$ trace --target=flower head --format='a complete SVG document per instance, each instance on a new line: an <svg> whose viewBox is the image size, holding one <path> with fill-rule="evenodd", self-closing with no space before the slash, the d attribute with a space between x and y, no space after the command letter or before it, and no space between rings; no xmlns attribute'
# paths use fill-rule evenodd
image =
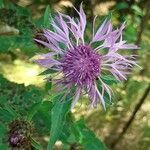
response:
<svg viewBox="0 0 150 150"><path fill-rule="evenodd" d="M107 93L111 101L111 95L112 91L110 87L105 83L103 79L103 75L108 73L115 77L117 81L126 80L126 76L132 69L134 65L137 65L134 60L135 59L133 55L128 56L124 56L119 54L119 50L132 49L137 49L138 47L132 44L127 44L122 38L122 32L125 27L123 23L119 29L113 29L111 21L106 18L102 24L96 32L94 29L96 17L94 18L93 25L93 36L89 43L85 41L84 37L86 25L87 24L86 17L81 4L79 11L74 8L79 15L79 19L71 17L67 15L59 13L59 12L51 23L53 30L45 29L43 34L48 42L42 41L44 40L35 39L35 41L43 45L51 50L49 53L41 55L40 59L36 60L37 63L47 68L62 74L59 79L55 80L56 84L66 89L66 87L70 93L71 87L75 88L74 94L74 98L72 104L73 108L79 98L82 91L84 90L89 96L92 106L96 106L100 101L105 108L104 94ZM101 89L97 84L97 80L101 84ZM98 43L96 47L93 46L94 43ZM105 54L102 53L102 50L106 50Z"/></svg>
<svg viewBox="0 0 150 150"><path fill-rule="evenodd" d="M71 83L72 83L78 86L87 86L94 82L97 77L99 76L100 70L100 59L101 59L99 54L93 51L94 50L90 47L85 45L80 45L73 48L72 48L65 53L61 61L62 72L70 84Z"/></svg>
<svg viewBox="0 0 150 150"><path fill-rule="evenodd" d="M11 149L16 149L14 148L23 149L31 149L31 138L33 130L33 129L30 123L23 120L15 120L11 122L9 126L8 139L9 145Z"/></svg>

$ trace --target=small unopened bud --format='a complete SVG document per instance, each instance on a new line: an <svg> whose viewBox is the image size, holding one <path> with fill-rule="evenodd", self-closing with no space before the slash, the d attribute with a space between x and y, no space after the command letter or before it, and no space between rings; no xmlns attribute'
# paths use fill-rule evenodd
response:
<svg viewBox="0 0 150 150"><path fill-rule="evenodd" d="M11 136L9 140L9 144L13 147L16 147L20 145L21 145L22 141L23 143L23 137L24 139L23 135L19 134L15 134L11 135Z"/></svg>
<svg viewBox="0 0 150 150"><path fill-rule="evenodd" d="M26 149L30 150L31 148L31 141L32 131L32 127L30 123L25 121L20 120L16 120L12 122L11 122L9 126L9 130L8 135L9 133L8 137L9 135L8 139L9 147L10 145L11 149L15 148Z"/></svg>

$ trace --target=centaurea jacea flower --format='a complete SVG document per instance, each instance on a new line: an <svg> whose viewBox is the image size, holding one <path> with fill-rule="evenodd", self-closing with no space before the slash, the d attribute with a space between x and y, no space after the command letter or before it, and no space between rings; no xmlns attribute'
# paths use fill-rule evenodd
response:
<svg viewBox="0 0 150 150"><path fill-rule="evenodd" d="M126 41L122 40L122 32L125 26L123 23L119 29L113 29L111 21L108 19L106 19L95 33L94 29L96 17L93 22L93 37L91 38L91 42L87 43L84 38L85 30L87 22L86 17L81 4L79 11L74 8L79 15L79 19L71 17L67 15L59 13L59 11L57 15L51 23L53 30L45 29L43 35L47 38L47 42L41 40L35 39L36 42L38 42L53 51L47 54L43 54L40 59L36 60L37 63L49 69L55 70L62 75L59 79L55 80L56 84L60 86L64 89L67 88L70 93L71 87L75 87L74 96L72 104L72 109L80 97L82 91L86 91L89 96L92 106L95 107L100 101L105 109L105 104L104 95L106 92L111 100L112 89L102 80L102 75L108 73L115 77L117 81L126 80L127 75L134 65L137 65L134 60L135 59L133 55L129 56L124 56L119 54L118 50L125 49L137 49L138 47L133 44L127 44ZM96 42L100 42L100 44L95 48L91 45ZM106 54L102 54L100 50L107 49ZM98 80L101 84L101 89L99 89L97 85Z"/></svg>

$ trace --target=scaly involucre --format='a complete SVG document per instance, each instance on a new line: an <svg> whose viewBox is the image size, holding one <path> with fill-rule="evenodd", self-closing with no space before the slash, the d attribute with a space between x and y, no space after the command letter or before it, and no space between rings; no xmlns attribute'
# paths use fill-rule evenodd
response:
<svg viewBox="0 0 150 150"><path fill-rule="evenodd" d="M130 73L134 65L138 65L134 62L135 56L131 55L130 56L126 55L124 56L119 54L119 50L135 49L139 48L133 44L127 44L125 40L122 39L122 32L125 27L124 22L119 29L113 29L111 21L107 17L95 33L94 29L96 17L94 18L93 25L93 36L88 44L84 39L85 29L87 24L86 17L81 4L79 11L74 8L79 15L79 19L71 17L67 15L58 12L58 13L51 23L52 29L53 30L45 29L43 34L47 40L47 42L37 39L33 39L37 42L50 49L51 52L41 55L39 59L35 61L42 66L52 70L58 72L57 79L53 79L53 83L54 81L56 85L60 87L58 88L67 92L63 95L66 96L68 93L73 92L73 97L72 108L74 107L80 96L81 92L85 91L89 96L89 98L93 107L97 106L98 103L101 102L105 110L106 109L105 104L104 95L106 92L111 101L112 89L105 83L103 79L103 75L110 74L115 77L119 81L126 80L126 76ZM94 43L98 43L95 48ZM107 51L105 53L101 52L105 50ZM98 83L101 85L99 89Z"/></svg>

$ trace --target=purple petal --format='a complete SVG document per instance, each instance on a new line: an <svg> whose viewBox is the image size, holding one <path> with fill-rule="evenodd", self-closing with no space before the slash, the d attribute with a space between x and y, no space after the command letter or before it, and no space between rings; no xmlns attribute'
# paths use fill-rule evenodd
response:
<svg viewBox="0 0 150 150"><path fill-rule="evenodd" d="M139 49L139 47L133 44L124 44L120 46L119 49Z"/></svg>
<svg viewBox="0 0 150 150"><path fill-rule="evenodd" d="M44 59L43 57L43 59L39 59L35 60L35 62L44 67L48 68L54 65L60 65L61 63L56 60L55 60L51 58Z"/></svg>
<svg viewBox="0 0 150 150"><path fill-rule="evenodd" d="M81 2L80 9L80 13L79 13L81 25L82 31L82 35L83 35L85 30L86 24L86 16L83 9L82 3Z"/></svg>
<svg viewBox="0 0 150 150"><path fill-rule="evenodd" d="M49 39L55 39L56 41L66 43L67 41L68 40L64 38L58 34L49 30L45 30L45 35L48 35L49 37Z"/></svg>
<svg viewBox="0 0 150 150"><path fill-rule="evenodd" d="M93 38L92 42L93 40L93 42L98 41L104 40L106 38L106 34L107 36L108 34L111 30L111 22L107 20L109 19L106 18L100 27L97 31L94 37Z"/></svg>
<svg viewBox="0 0 150 150"><path fill-rule="evenodd" d="M79 86L76 91L75 97L72 103L71 108L72 110L79 99L81 92L81 88Z"/></svg>
<svg viewBox="0 0 150 150"><path fill-rule="evenodd" d="M104 98L103 97L99 91L96 85L95 84L95 88L101 102L103 106L104 110L106 110Z"/></svg>
<svg viewBox="0 0 150 150"><path fill-rule="evenodd" d="M61 49L55 46L51 43L48 43L37 39L33 39L36 41L40 43L50 49L56 51L54 52L62 54L62 51L60 50Z"/></svg>

